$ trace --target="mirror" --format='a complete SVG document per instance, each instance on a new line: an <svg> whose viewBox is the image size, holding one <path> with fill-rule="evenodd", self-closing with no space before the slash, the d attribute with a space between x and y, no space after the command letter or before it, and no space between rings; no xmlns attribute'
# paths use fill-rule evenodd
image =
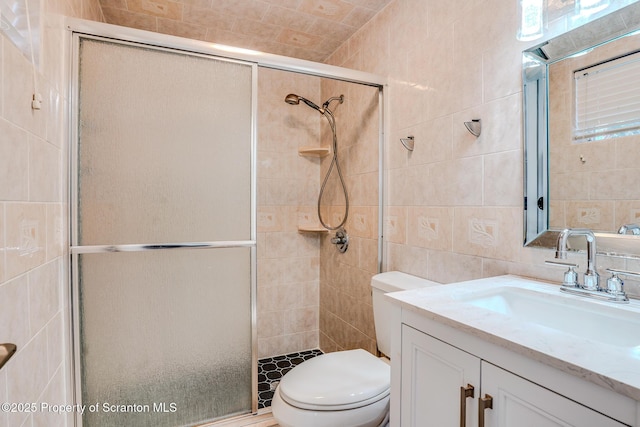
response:
<svg viewBox="0 0 640 427"><path fill-rule="evenodd" d="M616 92L606 87L598 97L596 88L611 84L618 85L621 93L612 103L617 111L626 105L626 95L637 91L640 103L640 71L633 68L636 60L640 64L640 2L636 2L523 52L523 100L525 153L524 157L525 183L524 246L555 247L558 232L565 228L588 228L597 233L599 254L640 258L640 235L618 235L619 228L626 224L640 224L640 112L632 105L620 114L627 115L622 119L617 117L607 124L604 118L609 116L603 107L604 97ZM608 80L594 80L594 76L612 75L623 69L628 70L622 76Z"/></svg>

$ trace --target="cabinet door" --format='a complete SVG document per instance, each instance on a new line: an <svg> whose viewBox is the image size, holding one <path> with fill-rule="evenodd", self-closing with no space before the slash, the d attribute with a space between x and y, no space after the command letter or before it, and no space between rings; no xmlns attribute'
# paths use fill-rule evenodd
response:
<svg viewBox="0 0 640 427"><path fill-rule="evenodd" d="M482 361L482 398L487 394L493 398L492 408L484 411L485 427L555 427L559 426L566 427L572 426L579 427L619 427L627 425L618 422L595 411L493 365Z"/></svg>
<svg viewBox="0 0 640 427"><path fill-rule="evenodd" d="M463 351L403 324L402 331L401 420L401 427L458 427L462 426L474 427L477 419L477 400L470 396L464 397L464 388L471 384L475 389L474 396L478 397L480 381L480 359ZM463 424L460 419L462 411L467 412Z"/></svg>

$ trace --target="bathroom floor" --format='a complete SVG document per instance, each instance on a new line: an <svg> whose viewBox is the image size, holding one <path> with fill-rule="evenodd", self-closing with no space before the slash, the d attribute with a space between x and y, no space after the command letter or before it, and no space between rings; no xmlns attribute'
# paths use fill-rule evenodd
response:
<svg viewBox="0 0 640 427"><path fill-rule="evenodd" d="M304 361L324 353L320 349L315 349L290 354L260 359L258 362L258 393L259 397L258 404L259 409L270 407L274 392L282 376L298 364Z"/></svg>
<svg viewBox="0 0 640 427"><path fill-rule="evenodd" d="M280 427L273 418L270 412L266 412L253 416L249 416L241 417L237 419L228 421L224 421L212 424L204 427Z"/></svg>

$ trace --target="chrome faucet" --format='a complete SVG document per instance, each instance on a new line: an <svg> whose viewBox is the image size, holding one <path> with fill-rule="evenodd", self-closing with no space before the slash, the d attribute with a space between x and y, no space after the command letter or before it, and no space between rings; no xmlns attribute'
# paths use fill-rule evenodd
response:
<svg viewBox="0 0 640 427"><path fill-rule="evenodd" d="M584 281L581 287L586 290L592 291L596 291L600 290L599 281L599 275L596 266L596 239L594 233L588 229L572 229L568 228L561 231L558 237L557 241L555 259L567 259L568 241L569 237L574 236L584 236L587 241L587 268L584 274Z"/></svg>
<svg viewBox="0 0 640 427"><path fill-rule="evenodd" d="M567 259L568 239L572 236L584 236L587 241L587 268L584 274L584 280L582 286L578 282L577 274L574 269L578 267L576 264L553 261L544 262L549 265L568 268L564 276L564 281L560 289L563 292L596 298L618 303L626 303L630 301L623 289L623 282L617 275L624 275L638 277L640 278L640 273L621 270L607 269L612 275L607 281L606 289L599 286L599 276L596 266L596 239L594 233L588 229L564 229L559 233L557 241L555 259Z"/></svg>
<svg viewBox="0 0 640 427"><path fill-rule="evenodd" d="M640 225L636 224L624 224L619 228L618 233L619 234L627 234L640 235Z"/></svg>

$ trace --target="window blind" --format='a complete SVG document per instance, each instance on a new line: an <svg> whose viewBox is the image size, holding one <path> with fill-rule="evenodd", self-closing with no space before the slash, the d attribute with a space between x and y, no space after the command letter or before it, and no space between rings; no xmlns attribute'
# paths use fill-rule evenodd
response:
<svg viewBox="0 0 640 427"><path fill-rule="evenodd" d="M574 140L579 141L590 141L626 135L640 132L640 51L620 57L574 72L575 94L575 117Z"/></svg>

